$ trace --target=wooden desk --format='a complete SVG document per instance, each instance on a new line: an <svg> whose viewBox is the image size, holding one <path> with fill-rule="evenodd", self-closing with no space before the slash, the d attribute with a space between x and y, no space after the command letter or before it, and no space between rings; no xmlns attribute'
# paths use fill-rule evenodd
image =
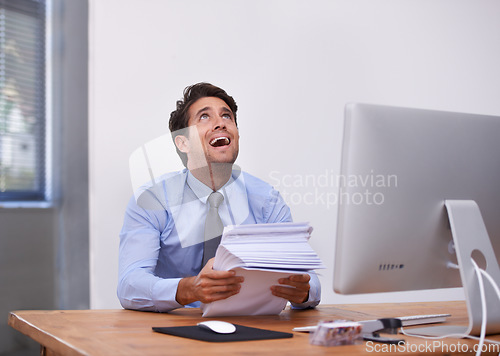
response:
<svg viewBox="0 0 500 356"><path fill-rule="evenodd" d="M40 343L43 355L199 355L321 355L333 353L359 355L377 351L384 351L383 344L372 344L364 343L360 345L328 347L309 345L308 334L294 332L294 338L284 339L221 343L212 343L182 338L153 332L151 326L174 326L193 325L202 320L200 309L179 309L165 314L122 310L36 311L15 311L9 315L9 325ZM453 314L448 322L456 324L467 324L465 302L437 302L429 303L373 304L345 305L325 305L313 310L300 311L287 309L277 316L231 317L216 318L243 325L292 333L292 327L314 325L320 320L342 319L355 320L365 320L406 315L448 313ZM397 350L397 355L425 353L443 354L447 351L464 354L465 349L472 351L476 341L465 339L447 339L437 342L398 335L406 340L406 346ZM483 355L499 353L497 348L495 352L484 352Z"/></svg>

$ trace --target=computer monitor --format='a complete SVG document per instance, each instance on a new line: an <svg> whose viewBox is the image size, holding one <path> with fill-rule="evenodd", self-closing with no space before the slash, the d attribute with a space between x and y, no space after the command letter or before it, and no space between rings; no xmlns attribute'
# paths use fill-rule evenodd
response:
<svg viewBox="0 0 500 356"><path fill-rule="evenodd" d="M480 297L471 256L499 282L498 257L500 253L500 117L354 103L346 105L339 195L338 225L334 269L334 288L337 293L348 294L417 290L463 286L471 322L467 330L454 329L445 332L470 332L478 335L481 318ZM498 298L492 286L485 282L487 300L492 306L488 312L488 334L500 333L500 311Z"/></svg>

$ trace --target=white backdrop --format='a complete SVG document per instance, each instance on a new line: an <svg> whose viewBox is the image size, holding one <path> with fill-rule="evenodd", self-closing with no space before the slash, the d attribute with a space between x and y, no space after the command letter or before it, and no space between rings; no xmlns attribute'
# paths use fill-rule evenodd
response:
<svg viewBox="0 0 500 356"><path fill-rule="evenodd" d="M116 297L118 237L126 204L132 193L128 164L129 157L139 146L168 132L168 118L185 86L206 80L226 89L239 104L238 119L241 138L239 165L245 170L267 181L280 190L290 204L295 221L310 221L314 228L311 244L329 268L322 272L323 303L390 301L449 300L464 297L458 290L355 296L338 296L332 292L333 254L336 223L336 207L321 199L322 194L337 187L318 187L306 177L333 176L338 175L344 104L350 101L500 115L500 2L496 0L253 0L184 1L180 0L92 0L90 14L90 188L91 307L96 308L120 307Z"/></svg>

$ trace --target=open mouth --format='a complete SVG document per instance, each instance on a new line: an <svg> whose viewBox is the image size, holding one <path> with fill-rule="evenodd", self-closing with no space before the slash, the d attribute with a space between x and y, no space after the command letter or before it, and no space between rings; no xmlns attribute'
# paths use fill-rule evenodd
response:
<svg viewBox="0 0 500 356"><path fill-rule="evenodd" d="M230 144L230 139L227 137L219 137L215 138L210 141L210 145L213 147L220 147L225 146Z"/></svg>

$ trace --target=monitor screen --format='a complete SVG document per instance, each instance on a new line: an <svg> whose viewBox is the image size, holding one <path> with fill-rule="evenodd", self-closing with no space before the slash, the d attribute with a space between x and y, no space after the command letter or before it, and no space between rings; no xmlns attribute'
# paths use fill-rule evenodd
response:
<svg viewBox="0 0 500 356"><path fill-rule="evenodd" d="M459 270L450 267L450 262L456 265L457 261L445 200L471 200L477 202L497 260L500 255L500 117L372 105L354 103L346 106L339 198L338 226L334 270L334 288L337 293L348 294L415 290L462 286Z"/></svg>

